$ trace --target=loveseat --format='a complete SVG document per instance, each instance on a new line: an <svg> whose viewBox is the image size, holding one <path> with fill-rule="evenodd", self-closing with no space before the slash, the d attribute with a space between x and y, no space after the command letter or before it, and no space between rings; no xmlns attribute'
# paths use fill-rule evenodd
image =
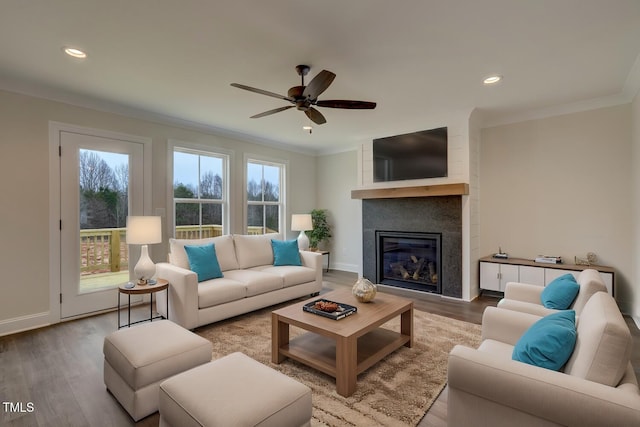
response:
<svg viewBox="0 0 640 427"><path fill-rule="evenodd" d="M263 235L227 235L206 239L191 240L183 239L170 239L169 262L156 264L156 276L169 281L169 308L168 319L186 328L191 329L285 301L318 293L322 287L322 256L318 253L306 251L299 251L300 265L274 265L274 251L271 240L282 241L281 234L267 234ZM198 282L198 274L190 269L190 261L184 246L202 246L213 243L218 264L223 277ZM160 314L166 317L166 292L158 292L157 305Z"/></svg>
<svg viewBox="0 0 640 427"><path fill-rule="evenodd" d="M637 381L630 360L632 341L630 332L613 298L604 292L598 292L589 299L577 321L575 345L566 364L557 371L511 359L514 349L520 339L533 324L541 320L540 316L493 307L487 308L483 316L482 331L482 342L478 350L458 345L450 352L448 368L448 426L564 426L597 427L607 426L628 427L640 425L640 397Z"/></svg>
<svg viewBox="0 0 640 427"><path fill-rule="evenodd" d="M504 298L498 302L498 307L533 314L540 316L545 316L558 311L555 309L545 307L541 301L541 296L545 288L541 286L523 283L513 282L508 282L505 287ZM607 292L606 286L599 272L594 269L585 269L578 274L576 281L579 286L578 294L568 308L575 310L577 316L581 315L582 310L591 296L597 292Z"/></svg>

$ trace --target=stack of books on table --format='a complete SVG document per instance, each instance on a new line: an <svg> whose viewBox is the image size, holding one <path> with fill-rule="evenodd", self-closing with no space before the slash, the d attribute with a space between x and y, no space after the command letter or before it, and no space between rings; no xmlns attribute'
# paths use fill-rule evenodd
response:
<svg viewBox="0 0 640 427"><path fill-rule="evenodd" d="M541 255L537 257L536 257L534 261L540 263L558 264L562 263L562 260L560 256L551 256Z"/></svg>

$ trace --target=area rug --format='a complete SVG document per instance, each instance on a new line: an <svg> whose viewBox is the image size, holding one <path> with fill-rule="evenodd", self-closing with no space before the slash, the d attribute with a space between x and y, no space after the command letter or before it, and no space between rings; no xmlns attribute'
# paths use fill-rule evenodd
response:
<svg viewBox="0 0 640 427"><path fill-rule="evenodd" d="M412 348L403 347L385 358L358 377L357 390L352 396L346 398L336 393L334 378L289 359L280 364L271 363L271 311L282 306L272 307L196 329L195 332L213 342L213 360L239 350L256 360L305 384L312 389L313 411L312 426L416 426L442 390L446 384L448 352L457 344L476 347L480 344L480 326L420 311L414 310L414 343ZM383 325L387 328L399 331L399 317ZM292 337L305 331L291 326Z"/></svg>

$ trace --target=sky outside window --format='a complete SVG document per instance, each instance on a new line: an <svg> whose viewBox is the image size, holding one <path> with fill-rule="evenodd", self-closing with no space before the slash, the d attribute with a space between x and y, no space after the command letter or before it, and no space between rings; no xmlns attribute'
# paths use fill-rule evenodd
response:
<svg viewBox="0 0 640 427"><path fill-rule="evenodd" d="M201 179L207 173L220 176L224 179L222 171L223 165L223 160L218 157L201 155L176 151L174 151L174 186L180 183L196 191L198 190L200 182L198 172L200 171Z"/></svg>

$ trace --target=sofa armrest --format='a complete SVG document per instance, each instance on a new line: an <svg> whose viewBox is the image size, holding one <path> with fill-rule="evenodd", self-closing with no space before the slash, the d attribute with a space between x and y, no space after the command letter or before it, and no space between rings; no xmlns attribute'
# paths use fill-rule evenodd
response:
<svg viewBox="0 0 640 427"><path fill-rule="evenodd" d="M545 287L517 282L509 282L505 285L504 298L509 299L532 303L541 305L541 294Z"/></svg>
<svg viewBox="0 0 640 427"><path fill-rule="evenodd" d="M449 355L448 372L449 396L448 400L449 414L455 414L459 411L472 411L477 414L499 405L561 425L592 427L608 425L623 426L637 426L640 419L640 397L639 393L607 386L562 373L510 360L496 358L494 354L456 345ZM487 402L487 409L476 405L472 408L465 408L464 397L459 399L460 392L475 396Z"/></svg>
<svg viewBox="0 0 640 427"><path fill-rule="evenodd" d="M540 316L492 307L487 307L483 313L482 326L482 340L491 339L512 345L516 344L518 340L528 328L541 318Z"/></svg>
<svg viewBox="0 0 640 427"><path fill-rule="evenodd" d="M301 261L303 266L308 267L314 269L316 276L316 281L318 284L318 291L320 291L322 284L322 279L323 275L322 270L322 256L320 253L309 251L300 251L300 255Z"/></svg>
<svg viewBox="0 0 640 427"><path fill-rule="evenodd" d="M560 310L550 309L538 304L511 299L502 298L498 303L497 307L504 309L525 313L527 313L542 317L558 312Z"/></svg>
<svg viewBox="0 0 640 427"><path fill-rule="evenodd" d="M198 285L197 276L195 272L167 263L158 263L156 266L156 276L169 281L169 309L168 318L172 321L188 329L192 329L198 326ZM167 313L164 313L166 305L165 292L159 292L157 299L158 312L167 318Z"/></svg>

